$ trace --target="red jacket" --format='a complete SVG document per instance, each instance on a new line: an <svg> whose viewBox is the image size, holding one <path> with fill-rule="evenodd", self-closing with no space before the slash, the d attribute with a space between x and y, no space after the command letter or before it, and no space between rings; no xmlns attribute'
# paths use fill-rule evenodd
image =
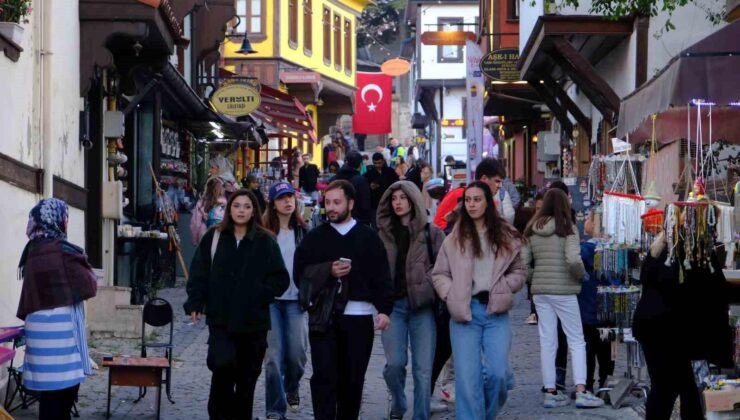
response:
<svg viewBox="0 0 740 420"><path fill-rule="evenodd" d="M436 212L433 223L443 230L447 228L447 224L446 216L456 208L460 199L462 198L465 188L459 187L447 193L438 206Z"/></svg>

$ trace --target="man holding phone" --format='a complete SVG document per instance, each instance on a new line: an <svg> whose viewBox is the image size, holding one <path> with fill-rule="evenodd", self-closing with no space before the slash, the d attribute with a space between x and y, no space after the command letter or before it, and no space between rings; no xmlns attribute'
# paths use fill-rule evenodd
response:
<svg viewBox="0 0 740 420"><path fill-rule="evenodd" d="M330 224L321 225L308 233L296 251L294 265L295 278L299 285L308 270L315 271L323 265L329 278L327 284L340 284L334 299L333 317L326 331L310 331L309 340L311 345L313 372L311 387L314 415L317 420L346 420L357 419L359 415L365 375L371 354L375 330L386 330L390 324L389 316L393 307L393 288L384 246L376 232L370 228L359 223L350 216L355 198L355 189L349 181L339 180L331 183L325 190L325 201L326 211Z"/></svg>

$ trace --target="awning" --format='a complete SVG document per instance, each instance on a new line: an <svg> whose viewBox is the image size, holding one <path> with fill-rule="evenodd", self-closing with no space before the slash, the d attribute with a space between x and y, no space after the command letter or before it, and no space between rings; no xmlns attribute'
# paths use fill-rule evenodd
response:
<svg viewBox="0 0 740 420"><path fill-rule="evenodd" d="M217 124L224 138L235 140L249 140L249 132L255 124L249 117L244 121L237 121L230 117L216 112L190 87L174 65L168 62L164 67L157 72L146 70L138 70L133 73L134 84L138 87L136 96L130 99L122 111L125 115L133 110L139 102L146 100L153 91L159 91L163 96L163 104L169 118L179 121L198 138L205 139L212 139L217 138L213 124Z"/></svg>
<svg viewBox="0 0 740 420"><path fill-rule="evenodd" d="M266 85L262 85L261 92L261 104L259 108L250 115L254 120L265 125L269 137L292 137L307 140L316 143L315 127L313 119L302 104L294 97Z"/></svg>
<svg viewBox="0 0 740 420"><path fill-rule="evenodd" d="M685 120L686 106L693 100L702 100L714 103L718 106L738 105L740 98L740 77L737 72L740 67L740 21L736 21L719 30L686 49L674 58L653 78L621 101L617 137L622 137L637 130L643 130L645 125L651 126L649 118L652 114L659 113L674 107L682 108ZM661 140L676 140L669 138L662 138ZM734 136L740 136L736 130Z"/></svg>
<svg viewBox="0 0 740 420"><path fill-rule="evenodd" d="M568 15L546 15L540 16L522 52L517 66L520 70L522 80L526 80L538 93L564 127L568 127L572 125L566 114L570 113L583 127L590 127L591 123L564 91L562 82L566 79L572 80L606 119L613 121L617 119L619 108L619 98L610 86L593 67L634 32L634 18L622 18L615 20L600 16Z"/></svg>
<svg viewBox="0 0 740 420"><path fill-rule="evenodd" d="M488 88L488 96L485 104L484 113L485 116L504 116L507 121L532 119L538 117L541 111L533 106L538 105L541 101L536 91L526 85L506 84L508 85L494 85Z"/></svg>

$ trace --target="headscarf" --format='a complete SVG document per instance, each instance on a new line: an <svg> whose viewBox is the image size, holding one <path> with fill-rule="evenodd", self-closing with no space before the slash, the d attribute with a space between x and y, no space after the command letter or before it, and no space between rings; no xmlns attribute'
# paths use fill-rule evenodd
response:
<svg viewBox="0 0 740 420"><path fill-rule="evenodd" d="M62 200L55 198L41 199L30 211L26 232L27 237L31 240L39 238L57 240L64 240L67 238L66 227L69 211L67 203Z"/></svg>

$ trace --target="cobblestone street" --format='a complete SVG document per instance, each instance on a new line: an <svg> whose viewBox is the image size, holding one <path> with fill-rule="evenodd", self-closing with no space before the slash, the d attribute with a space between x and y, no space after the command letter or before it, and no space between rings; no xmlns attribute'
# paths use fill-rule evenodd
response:
<svg viewBox="0 0 740 420"><path fill-rule="evenodd" d="M608 406L603 408L591 410L577 410L574 405L558 409L546 410L542 407L540 388L539 348L537 328L523 323L529 311L529 303L524 297L526 293L519 293L512 314L514 340L511 355L511 360L516 377L516 388L509 393L509 399L499 418L504 419L637 419L641 418L632 407L627 407L615 410ZM203 322L193 327L181 309L185 296L184 287L162 290L159 295L172 303L176 313L175 336L175 368L173 372L173 397L177 404L171 405L163 395L162 404L162 419L207 419L206 407L211 375L205 365L207 330ZM366 380L362 414L364 420L374 420L387 418L388 401L382 374L385 359L379 335L377 335ZM134 388L114 388L111 403L112 419L135 419L154 418L155 392L150 391L142 402L132 404L138 391ZM106 405L107 369L100 369L81 386L78 406L82 419L104 418ZM107 339L96 338L91 341L92 358L100 365L103 353L138 355L137 340ZM301 387L302 404L300 413L288 413L288 419L313 419L310 401L309 380L311 376L310 360ZM265 418L264 402L263 375L257 385L254 417ZM12 414L18 419L33 419L37 417L37 404L27 410L18 410ZM454 408L449 406L449 411L436 413L433 419L452 419ZM617 372L620 376L624 371L624 352L621 352ZM411 376L409 371L406 394L411 398L412 392ZM409 411L406 418L412 418Z"/></svg>

